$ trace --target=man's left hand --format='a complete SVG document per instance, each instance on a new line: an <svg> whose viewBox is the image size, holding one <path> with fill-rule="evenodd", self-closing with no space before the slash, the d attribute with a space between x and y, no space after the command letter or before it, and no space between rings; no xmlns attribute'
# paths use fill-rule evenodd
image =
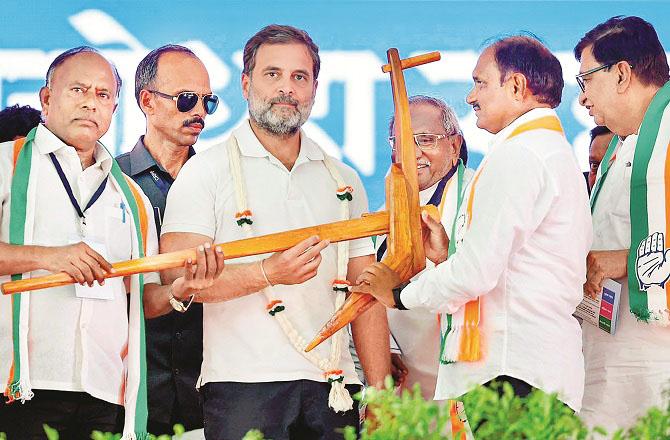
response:
<svg viewBox="0 0 670 440"><path fill-rule="evenodd" d="M198 246L196 253L196 262L190 260L186 261L184 267L184 275L176 279L173 283L173 290L172 294L179 300L186 300L189 296L212 286L224 268L224 255L220 246L213 247L210 243Z"/></svg>
<svg viewBox="0 0 670 440"><path fill-rule="evenodd" d="M356 285L352 288L352 292L369 294L373 296L385 306L391 308L395 307L392 289L401 284L400 276L383 263L377 262L365 268L356 281Z"/></svg>

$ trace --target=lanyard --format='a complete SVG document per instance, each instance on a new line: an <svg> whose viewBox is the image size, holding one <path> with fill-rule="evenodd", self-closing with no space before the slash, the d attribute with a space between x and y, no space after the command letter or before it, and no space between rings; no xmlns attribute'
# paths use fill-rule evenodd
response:
<svg viewBox="0 0 670 440"><path fill-rule="evenodd" d="M89 201L83 210L81 208L73 193L72 189L55 154L53 152L49 154L65 190L69 198L71 203L81 220L83 225L86 225L85 213L99 198L104 190L108 179L108 176L103 180L101 184L94 193Z"/></svg>

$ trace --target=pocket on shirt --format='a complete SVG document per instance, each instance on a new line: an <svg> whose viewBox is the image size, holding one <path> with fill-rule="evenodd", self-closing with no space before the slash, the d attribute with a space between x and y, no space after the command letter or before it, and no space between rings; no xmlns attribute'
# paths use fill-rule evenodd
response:
<svg viewBox="0 0 670 440"><path fill-rule="evenodd" d="M132 226L130 214L127 210L123 209L118 205L114 206L105 207L105 241L108 253L108 260L113 263L130 259L132 252Z"/></svg>

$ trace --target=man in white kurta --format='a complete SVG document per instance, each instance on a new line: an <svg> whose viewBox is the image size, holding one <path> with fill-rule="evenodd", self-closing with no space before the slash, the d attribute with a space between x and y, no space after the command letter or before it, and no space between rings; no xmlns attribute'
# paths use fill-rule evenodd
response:
<svg viewBox="0 0 670 440"><path fill-rule="evenodd" d="M446 261L448 240L442 226L423 216L432 233L426 247L428 256L439 264L399 292L391 293L395 274L382 265L367 269L358 280L371 284L368 290L388 306L411 309L418 308L452 314L451 329L457 329L468 303L480 305L478 324L480 339L479 354L459 351L460 340L446 343L446 354L453 362L440 365L435 399L455 399L479 384L485 384L494 379L509 382L518 395L526 395L533 388L556 393L563 402L576 411L581 407L583 384L583 364L580 327L572 314L581 297L581 288L585 275L584 259L591 243L591 229L587 198L582 175L553 108L559 104L562 87L562 72L557 59L540 43L528 37L511 37L497 42L483 52L473 73L475 85L467 98L478 118L477 125L495 134L488 152L468 187L456 222L456 250ZM449 352L450 343L457 347L452 356ZM543 85L532 81L543 77Z"/></svg>
<svg viewBox="0 0 670 440"><path fill-rule="evenodd" d="M607 126L616 136L600 166L592 197L594 240L588 260L588 275L584 290L588 295L600 295L603 280L609 278L622 284L616 333L612 335L585 323L583 328L586 375L584 405L580 415L589 426L602 426L611 432L618 428L629 427L652 406L665 407L667 401L662 395L670 383L670 330L665 319L642 321L631 312L629 276L636 277L636 268L627 263L629 252L638 253L638 243L631 243L633 215L643 214L652 217L659 208L663 210L664 196L653 192L650 185L646 206L647 212L631 212L631 176L639 166L637 161L644 155L641 140L645 136L646 118L654 102L668 96L668 65L665 52L652 25L637 17L621 17L608 20L588 32L575 48L575 55L581 62L579 80L582 86L579 102L587 108L597 124ZM665 113L658 128L658 141L654 147L650 165L665 164L664 158L655 156L664 153L670 131L667 115L670 110L667 104L658 111ZM667 301L658 307L667 314ZM660 189L668 185L661 180Z"/></svg>

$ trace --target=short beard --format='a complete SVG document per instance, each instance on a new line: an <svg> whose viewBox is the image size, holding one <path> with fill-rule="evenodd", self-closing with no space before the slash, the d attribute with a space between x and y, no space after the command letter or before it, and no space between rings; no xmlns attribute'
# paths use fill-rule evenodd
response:
<svg viewBox="0 0 670 440"><path fill-rule="evenodd" d="M299 104L297 100L289 96L284 95L264 101L262 98L257 98L253 91L253 87L249 87L248 104L250 117L262 128L273 135L282 136L288 136L296 134L308 118L313 104L313 100L306 104ZM287 103L297 106L289 115L279 114L273 111L272 106L277 103Z"/></svg>

